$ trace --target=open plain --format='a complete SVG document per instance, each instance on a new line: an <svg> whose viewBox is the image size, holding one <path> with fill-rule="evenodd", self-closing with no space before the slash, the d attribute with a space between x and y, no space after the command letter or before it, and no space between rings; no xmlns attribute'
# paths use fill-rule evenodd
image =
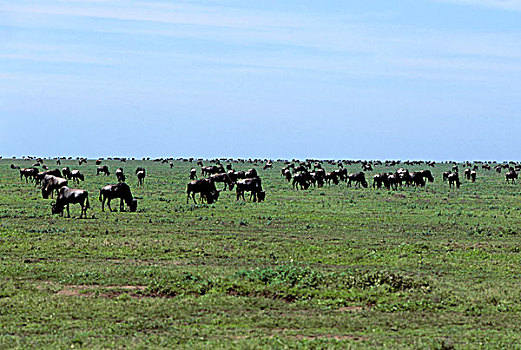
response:
<svg viewBox="0 0 521 350"><path fill-rule="evenodd" d="M479 162L475 184L463 178L461 188L450 188L441 175L452 168L452 163L386 166L381 164L365 172L370 188L348 187L345 182L297 191L281 174L282 162L274 162L272 168L263 169L264 162L252 163L221 161L237 170L257 169L266 195L265 202L236 201L235 190L222 192L214 204L187 203L186 189L190 168L201 169L195 162L176 160L172 164L143 160L104 160L112 175L97 175L94 160L80 166L76 159L64 160L58 167L53 159L44 160L50 169L68 167L82 171L85 181L73 186L89 191L90 205L86 219L79 219L80 205L70 205L71 219L51 214L52 198L43 199L40 189L30 182L26 183L10 165L30 167L34 160L2 159L0 163L0 347L5 348L340 348L511 348L521 343L521 236L521 184L506 183L504 173L482 169ZM99 188L117 182L114 171L121 166L138 204L137 212L119 211L119 200L112 203L117 212L101 211ZM396 190L372 189L372 176L377 173L396 171L401 166L412 171L430 169L436 179L424 187L403 186ZM134 171L139 165L147 170L144 185L140 187ZM350 174L361 171L360 163L344 164ZM338 168L335 164L322 163L327 172ZM204 165L216 164L204 159ZM466 166L459 164L460 174Z"/></svg>

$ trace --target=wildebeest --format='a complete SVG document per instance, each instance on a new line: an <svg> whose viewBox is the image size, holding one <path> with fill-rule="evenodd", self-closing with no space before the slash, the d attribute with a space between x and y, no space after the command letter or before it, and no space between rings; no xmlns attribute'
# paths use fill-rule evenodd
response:
<svg viewBox="0 0 521 350"><path fill-rule="evenodd" d="M38 173L38 169L36 168L23 168L19 170L20 172L20 180L22 180L24 176L27 184L28 181L28 178L33 178L31 179L35 180Z"/></svg>
<svg viewBox="0 0 521 350"><path fill-rule="evenodd" d="M108 185L104 186L100 191L99 199L102 203L102 211L104 211L104 205L106 200L110 211L113 211L110 206L111 199L120 198L120 211L124 211L124 203L129 207L130 212L135 212L137 209L137 200L133 197L129 186L125 183L117 183L119 184Z"/></svg>
<svg viewBox="0 0 521 350"><path fill-rule="evenodd" d="M207 203L211 204L218 199L219 195L219 191L216 189L215 184L212 179L206 178L194 180L187 184L187 204L191 196L195 204L196 202L195 197L195 193L200 193L202 203L206 199Z"/></svg>
<svg viewBox="0 0 521 350"><path fill-rule="evenodd" d="M516 171L515 170L511 170L505 174L506 178L506 182L509 183L510 181L515 184L515 180L518 179L518 175Z"/></svg>
<svg viewBox="0 0 521 350"><path fill-rule="evenodd" d="M143 186L144 184L144 179L146 175L146 172L143 170L141 170L136 173L138 180L138 186Z"/></svg>
<svg viewBox="0 0 521 350"><path fill-rule="evenodd" d="M471 170L470 168L466 168L464 171L464 177L468 180L470 180L470 174Z"/></svg>
<svg viewBox="0 0 521 350"><path fill-rule="evenodd" d="M258 176L253 178L249 178L238 180L236 184L236 198L237 202L241 197L245 201L244 192L250 192L250 200L261 202L265 199L265 193L262 189L261 180Z"/></svg>
<svg viewBox="0 0 521 350"><path fill-rule="evenodd" d="M472 170L470 173L471 182L473 182L474 183L476 179L477 173L476 171Z"/></svg>
<svg viewBox="0 0 521 350"><path fill-rule="evenodd" d="M375 188L380 189L382 186L383 184L389 191L390 187L390 183L388 178L389 174L385 173L381 173L383 174L375 174L373 177L373 188Z"/></svg>
<svg viewBox="0 0 521 350"><path fill-rule="evenodd" d="M39 172L35 177L36 184L40 184L46 175L52 175L57 177L62 178L62 175L60 170L58 169L54 169L52 170L48 170L43 172Z"/></svg>
<svg viewBox="0 0 521 350"><path fill-rule="evenodd" d="M434 178L431 173L430 170L424 170L422 171L410 173L410 177L411 183L415 185L415 186L419 186L424 187L425 185L425 179L426 179L430 182L434 182Z"/></svg>
<svg viewBox="0 0 521 350"><path fill-rule="evenodd" d="M216 166L218 165L215 165L211 166L202 166L201 169L201 175L203 176L207 175L211 175L219 173L224 173L225 171L224 167L222 165Z"/></svg>
<svg viewBox="0 0 521 350"><path fill-rule="evenodd" d="M336 186L339 183L338 174L335 172L327 172L324 178L328 185L331 184L331 180Z"/></svg>
<svg viewBox="0 0 521 350"><path fill-rule="evenodd" d="M256 169L252 168L248 170L245 173L245 178L253 178L258 177L258 175Z"/></svg>
<svg viewBox="0 0 521 350"><path fill-rule="evenodd" d="M71 179L71 171L69 167L66 167L62 168L62 173L63 177L69 180Z"/></svg>
<svg viewBox="0 0 521 350"><path fill-rule="evenodd" d="M80 204L81 208L81 213L80 218L86 217L86 211L90 206L88 196L88 192L84 190L78 189L72 189L65 186L59 189L56 201L56 203L52 204L52 214L61 214L63 217L63 210L66 205L67 209L67 217L70 217L69 204Z"/></svg>
<svg viewBox="0 0 521 350"><path fill-rule="evenodd" d="M307 189L310 187L311 183L310 174L306 171L302 171L294 174L292 178L292 184L293 188L298 190L299 185L301 190Z"/></svg>
<svg viewBox="0 0 521 350"><path fill-rule="evenodd" d="M73 181L74 182L79 184L79 180L84 181L84 175L78 170L72 170L70 175Z"/></svg>
<svg viewBox="0 0 521 350"><path fill-rule="evenodd" d="M118 168L116 171L116 177L118 182L125 182L126 178L124 172L122 168Z"/></svg>
<svg viewBox="0 0 521 350"><path fill-rule="evenodd" d="M291 181L292 175L290 170L288 169L286 169L283 174L285 178L288 182Z"/></svg>
<svg viewBox="0 0 521 350"><path fill-rule="evenodd" d="M49 194L53 197L53 192L55 189L57 193L60 188L68 185L68 180L67 180L63 178L52 175L45 175L45 176L42 181L42 194L43 198L48 198Z"/></svg>
<svg viewBox="0 0 521 350"><path fill-rule="evenodd" d="M443 177L443 181L447 181L448 179L448 177L451 173L451 171L446 171L442 173Z"/></svg>
<svg viewBox="0 0 521 350"><path fill-rule="evenodd" d="M13 169L20 169L20 167L18 166L13 165L15 164L10 164L10 168Z"/></svg>
<svg viewBox="0 0 521 350"><path fill-rule="evenodd" d="M228 173L222 173L218 174L214 174L210 176L213 182L223 182L224 184L223 192L224 190L225 192L227 188L230 190L232 190L234 185L234 182L230 177Z"/></svg>
<svg viewBox="0 0 521 350"><path fill-rule="evenodd" d="M194 168L193 167L190 171L190 175L189 176L190 180L195 180L197 177L197 170Z"/></svg>
<svg viewBox="0 0 521 350"><path fill-rule="evenodd" d="M107 176L109 176L110 174L110 173L109 169L107 165L105 165L97 167L97 171L96 175L100 175L98 174L103 173Z"/></svg>
<svg viewBox="0 0 521 350"><path fill-rule="evenodd" d="M368 184L365 178L365 176L364 172L357 172L359 173L349 174L348 177L348 186L351 186L352 181L353 182L355 183L355 187L359 187L361 185L365 188L369 187L368 186Z"/></svg>
<svg viewBox="0 0 521 350"><path fill-rule="evenodd" d="M451 187L455 185L458 189L459 188L461 183L460 182L459 177L457 172L453 173L452 173L447 176L448 184L449 182L449 187Z"/></svg>

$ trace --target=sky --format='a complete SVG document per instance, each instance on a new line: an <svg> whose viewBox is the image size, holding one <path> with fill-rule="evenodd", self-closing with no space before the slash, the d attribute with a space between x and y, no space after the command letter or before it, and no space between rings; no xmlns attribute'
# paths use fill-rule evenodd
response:
<svg viewBox="0 0 521 350"><path fill-rule="evenodd" d="M19 0L0 3L0 155L4 157L33 155L38 156L135 157L270 158L476 160L521 160L521 0L375 0L367 1L247 0L163 1L91 0Z"/></svg>

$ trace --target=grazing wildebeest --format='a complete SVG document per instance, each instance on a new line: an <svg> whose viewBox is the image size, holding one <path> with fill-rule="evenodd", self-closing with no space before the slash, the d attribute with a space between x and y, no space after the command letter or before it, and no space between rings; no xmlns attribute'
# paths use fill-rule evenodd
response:
<svg viewBox="0 0 521 350"><path fill-rule="evenodd" d="M355 182L355 187L359 187L361 185L365 188L369 187L368 186L368 184L365 178L365 176L364 172L357 172L359 173L349 174L348 177L348 186L351 186L351 182Z"/></svg>
<svg viewBox="0 0 521 350"><path fill-rule="evenodd" d="M331 183L331 181L336 185L338 185L339 181L338 176L336 172L327 172L324 178L328 185L332 184Z"/></svg>
<svg viewBox="0 0 521 350"><path fill-rule="evenodd" d="M298 190L299 185L301 189L302 190L307 189L311 186L311 181L309 173L306 171L302 172L298 172L293 175L292 180L292 184L293 188Z"/></svg>
<svg viewBox="0 0 521 350"><path fill-rule="evenodd" d="M451 171L447 171L443 172L443 181L447 181L448 179L448 177L451 173Z"/></svg>
<svg viewBox="0 0 521 350"><path fill-rule="evenodd" d="M60 170L58 169L52 169L54 170L49 170L42 172L37 173L35 177L36 184L40 184L46 175L52 175L57 177L62 178L62 175Z"/></svg>
<svg viewBox="0 0 521 350"><path fill-rule="evenodd" d="M125 202L131 212L135 212L137 209L137 200L133 197L129 186L125 183L117 183L119 184L108 185L104 186L100 191L99 199L102 203L102 211L104 211L104 205L106 200L110 211L112 211L110 204L111 200L116 198L120 198L120 211L124 211L124 204Z"/></svg>
<svg viewBox="0 0 521 350"><path fill-rule="evenodd" d="M15 164L11 164L10 167L12 169L20 169L20 167L18 166L13 165Z"/></svg>
<svg viewBox="0 0 521 350"><path fill-rule="evenodd" d="M451 187L455 185L458 189L459 188L461 183L460 182L459 177L457 172L453 173L452 173L447 176L447 179L449 183L449 187Z"/></svg>
<svg viewBox="0 0 521 350"><path fill-rule="evenodd" d="M69 180L71 179L71 171L69 167L66 167L62 168L62 173L63 177Z"/></svg>
<svg viewBox="0 0 521 350"><path fill-rule="evenodd" d="M125 182L126 178L124 172L122 168L118 168L116 171L116 177L118 182Z"/></svg>
<svg viewBox="0 0 521 350"><path fill-rule="evenodd" d="M430 182L434 182L434 178L431 173L430 170L424 170L422 171L410 173L410 180L413 185L418 186L424 187L425 185L425 179L426 179Z"/></svg>
<svg viewBox="0 0 521 350"><path fill-rule="evenodd" d="M20 180L21 178L21 181L24 176L27 184L28 181L28 178L33 178L31 179L36 180L36 177L38 173L38 169L36 168L23 168L19 170L20 172Z"/></svg>
<svg viewBox="0 0 521 350"><path fill-rule="evenodd" d="M518 179L518 175L516 171L515 170L511 170L505 174L506 178L506 182L509 183L510 181L515 184L515 180Z"/></svg>
<svg viewBox="0 0 521 350"><path fill-rule="evenodd" d="M274 165L270 162L268 162L264 165L263 170L269 169L267 168L272 168L272 165Z"/></svg>
<svg viewBox="0 0 521 350"><path fill-rule="evenodd" d="M228 173L221 173L219 174L214 174L210 176L213 182L223 182L224 184L223 192L224 191L228 190L226 189L232 190L234 185L234 182L230 177Z"/></svg>
<svg viewBox="0 0 521 350"><path fill-rule="evenodd" d="M202 176L215 174L220 173L224 173L225 171L224 167L222 165L216 166L218 165L214 165L212 166L207 166L201 167L201 174Z"/></svg>
<svg viewBox="0 0 521 350"><path fill-rule="evenodd" d="M84 181L84 175L78 170L72 170L70 174L71 177L73 181L74 182L79 184L79 180Z"/></svg>
<svg viewBox="0 0 521 350"><path fill-rule="evenodd" d="M470 180L470 174L471 170L470 168L466 168L464 171L464 177L468 180Z"/></svg>
<svg viewBox="0 0 521 350"><path fill-rule="evenodd" d="M90 206L88 196L88 192L84 190L78 189L72 189L65 186L59 189L56 201L56 203L52 205L52 214L61 214L63 217L63 210L66 205L67 209L67 217L71 218L70 217L69 204L80 204L81 208L81 212L80 219L84 217L86 218L86 211Z"/></svg>
<svg viewBox="0 0 521 350"><path fill-rule="evenodd" d="M380 189L382 186L383 184L389 191L390 187L388 178L389 174L385 173L381 173L383 174L375 174L373 177L373 188L375 188Z"/></svg>
<svg viewBox="0 0 521 350"><path fill-rule="evenodd" d="M84 163L87 164L88 162L86 158L79 158L78 160L78 164L81 165Z"/></svg>
<svg viewBox="0 0 521 350"><path fill-rule="evenodd" d="M55 189L57 193L60 188L68 185L68 180L65 179L60 177L57 177L53 175L45 175L45 176L42 181L42 194L43 198L48 198L49 194L53 197L53 192Z"/></svg>
<svg viewBox="0 0 521 350"><path fill-rule="evenodd" d="M109 169L107 165L105 165L97 167L97 174L95 175L99 175L100 173L104 173L107 177L108 175L109 177L110 173Z"/></svg>
<svg viewBox="0 0 521 350"><path fill-rule="evenodd" d="M472 170L470 173L471 182L473 182L474 183L476 179L477 173L476 171Z"/></svg>
<svg viewBox="0 0 521 350"><path fill-rule="evenodd" d="M237 202L241 197L245 201L244 192L250 192L250 200L261 202L265 199L265 193L262 189L261 180L258 176L254 178L249 178L238 180L236 184L236 198Z"/></svg>
<svg viewBox="0 0 521 350"><path fill-rule="evenodd" d="M96 165L101 165L102 161L101 159L97 159L95 162Z"/></svg>
<svg viewBox="0 0 521 350"><path fill-rule="evenodd" d="M144 179L146 175L146 172L143 170L139 171L138 171L136 175L137 175L138 181L138 186L143 186L144 184Z"/></svg>
<svg viewBox="0 0 521 350"><path fill-rule="evenodd" d="M187 184L187 204L191 196L196 205L195 193L200 193L201 199L201 204L206 198L207 203L211 204L218 199L219 195L219 191L216 189L215 184L212 179L206 178L194 180Z"/></svg>

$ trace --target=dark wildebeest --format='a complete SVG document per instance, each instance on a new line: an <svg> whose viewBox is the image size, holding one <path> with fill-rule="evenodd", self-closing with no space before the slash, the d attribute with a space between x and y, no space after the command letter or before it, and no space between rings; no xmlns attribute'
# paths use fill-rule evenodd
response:
<svg viewBox="0 0 521 350"><path fill-rule="evenodd" d="M466 168L464 171L464 177L468 180L470 180L470 174L471 170L470 168Z"/></svg>
<svg viewBox="0 0 521 350"><path fill-rule="evenodd" d="M118 168L116 171L116 177L118 182L125 182L126 178L122 168Z"/></svg>
<svg viewBox="0 0 521 350"><path fill-rule="evenodd" d="M254 178L258 177L258 175L256 169L252 168L248 170L245 173L245 178Z"/></svg>
<svg viewBox="0 0 521 350"><path fill-rule="evenodd" d="M264 165L263 170L269 169L267 168L272 168L273 163L269 162L268 162Z"/></svg>
<svg viewBox="0 0 521 350"><path fill-rule="evenodd" d="M20 167L18 166L13 165L15 164L10 164L10 168L13 169L20 169Z"/></svg>
<svg viewBox="0 0 521 350"><path fill-rule="evenodd" d="M303 172L298 172L293 175L292 180L292 184L293 188L298 190L299 185L301 189L302 190L307 189L311 186L311 181L309 173L307 171Z"/></svg>
<svg viewBox="0 0 521 350"><path fill-rule="evenodd" d="M426 179L430 182L434 182L434 178L431 173L430 170L424 170L422 171L410 173L410 180L413 185L418 186L424 187L425 185L425 179Z"/></svg>
<svg viewBox="0 0 521 350"><path fill-rule="evenodd" d="M509 183L510 181L515 184L515 180L518 179L518 175L516 171L515 170L511 170L505 174L506 178L506 182Z"/></svg>
<svg viewBox="0 0 521 350"><path fill-rule="evenodd" d="M368 185L368 184L365 178L365 176L364 172L357 172L359 173L349 174L348 177L348 186L351 186L351 182L355 182L355 187L359 187L360 185L367 189Z"/></svg>
<svg viewBox="0 0 521 350"><path fill-rule="evenodd" d="M210 176L213 182L223 182L224 184L223 192L224 191L228 190L226 189L232 190L234 185L234 182L230 177L228 173L221 173L219 174L214 174Z"/></svg>
<svg viewBox="0 0 521 350"><path fill-rule="evenodd" d="M336 172L327 172L324 178L328 185L332 184L331 183L331 181L336 185L338 185L339 182L338 175Z"/></svg>
<svg viewBox="0 0 521 350"><path fill-rule="evenodd" d="M68 180L65 179L60 177L57 177L53 175L45 175L45 176L42 181L42 194L43 198L48 198L49 194L53 197L53 192L55 189L57 193L60 188L68 185Z"/></svg>
<svg viewBox="0 0 521 350"><path fill-rule="evenodd" d="M449 187L451 187L455 185L458 189L459 188L461 183L460 182L459 177L457 172L453 173L452 173L447 176L448 184L449 182Z"/></svg>
<svg viewBox="0 0 521 350"><path fill-rule="evenodd" d="M194 168L193 167L190 171L190 175L189 176L190 180L195 180L197 177L197 170Z"/></svg>
<svg viewBox="0 0 521 350"><path fill-rule="evenodd" d="M144 179L146 175L146 172L143 170L141 170L136 173L138 180L138 186L143 186L144 184Z"/></svg>
<svg viewBox="0 0 521 350"><path fill-rule="evenodd" d="M219 173L224 173L225 171L224 167L222 165L216 166L218 165L215 165L211 166L207 166L201 167L201 175L203 176L207 175L211 175Z"/></svg>
<svg viewBox="0 0 521 350"><path fill-rule="evenodd" d="M241 197L245 201L244 192L250 192L250 200L261 202L265 199L265 193L262 189L261 180L258 176L253 178L249 178L238 180L236 184L236 198L237 202Z"/></svg>
<svg viewBox="0 0 521 350"><path fill-rule="evenodd" d="M101 159L97 159L95 162L96 165L101 165L102 161Z"/></svg>
<svg viewBox="0 0 521 350"><path fill-rule="evenodd" d="M476 171L472 170L470 173L471 182L473 182L474 183L476 179L477 173Z"/></svg>
<svg viewBox="0 0 521 350"><path fill-rule="evenodd" d="M133 197L129 186L125 183L117 183L119 184L108 185L104 186L100 191L99 199L102 203L102 211L104 211L104 206L106 199L109 210L112 211L110 204L111 200L116 198L120 198L120 211L124 211L124 204L125 202L131 212L135 212L137 209L137 200Z"/></svg>
<svg viewBox="0 0 521 350"><path fill-rule="evenodd" d="M33 178L31 179L36 180L36 177L38 173L38 169L36 168L23 168L19 170L20 172L20 180L21 178L21 181L24 176L27 184L28 181L28 178Z"/></svg>
<svg viewBox="0 0 521 350"><path fill-rule="evenodd" d="M105 165L97 167L97 174L95 175L99 175L100 173L104 173L107 177L108 175L109 177L110 173L109 169L107 165Z"/></svg>
<svg viewBox="0 0 521 350"><path fill-rule="evenodd" d="M206 178L194 180L187 184L187 204L191 196L195 204L197 203L195 199L195 193L200 193L201 199L201 204L206 198L207 203L211 204L218 199L219 195L219 191L216 189L215 184L212 179Z"/></svg>
<svg viewBox="0 0 521 350"><path fill-rule="evenodd" d="M56 203L52 205L52 214L61 214L63 217L63 210L66 205L67 209L67 217L70 217L69 204L80 204L81 208L81 212L80 219L84 217L86 218L86 212L88 208L90 208L88 196L88 192L84 190L78 189L71 189L65 186L59 189L57 197Z"/></svg>
<svg viewBox="0 0 521 350"><path fill-rule="evenodd" d="M62 168L62 173L63 177L69 180L71 179L71 171L69 167L66 167Z"/></svg>
<svg viewBox="0 0 521 350"><path fill-rule="evenodd" d="M381 173L383 174L375 174L373 177L373 188L375 188L380 189L382 186L383 184L389 191L390 187L388 178L389 174L385 173Z"/></svg>
<svg viewBox="0 0 521 350"><path fill-rule="evenodd" d="M60 170L58 169L52 169L54 170L49 170L42 172L40 172L35 176L36 184L40 184L46 175L52 175L61 178L63 177Z"/></svg>
<svg viewBox="0 0 521 350"><path fill-rule="evenodd" d="M78 170L72 170L70 175L73 181L74 182L79 184L79 180L84 181L84 175Z"/></svg>
<svg viewBox="0 0 521 350"><path fill-rule="evenodd" d="M443 181L447 181L448 179L448 177L451 173L451 171L447 171L443 172Z"/></svg>
<svg viewBox="0 0 521 350"><path fill-rule="evenodd" d="M291 181L292 175L290 170L288 169L287 168L284 172L284 174L283 174L285 178L288 182Z"/></svg>
<svg viewBox="0 0 521 350"><path fill-rule="evenodd" d="M78 160L78 164L81 165L84 163L87 164L88 162L86 158L79 158Z"/></svg>

